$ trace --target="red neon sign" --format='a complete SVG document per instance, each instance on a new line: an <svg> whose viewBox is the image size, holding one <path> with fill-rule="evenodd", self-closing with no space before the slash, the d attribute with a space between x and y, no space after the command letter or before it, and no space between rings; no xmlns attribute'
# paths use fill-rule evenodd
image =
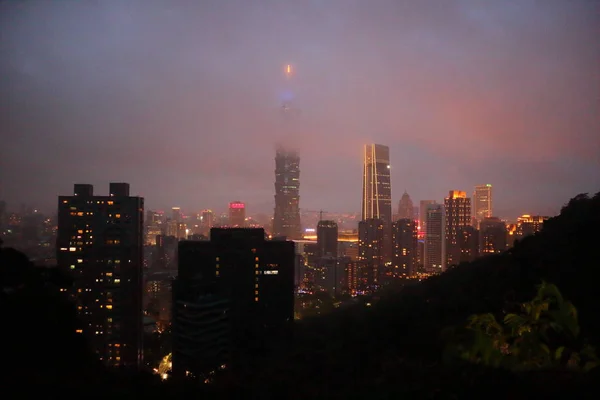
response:
<svg viewBox="0 0 600 400"><path fill-rule="evenodd" d="M229 208L234 209L243 209L245 208L245 204L244 203L236 202L232 202L231 204L230 202Z"/></svg>

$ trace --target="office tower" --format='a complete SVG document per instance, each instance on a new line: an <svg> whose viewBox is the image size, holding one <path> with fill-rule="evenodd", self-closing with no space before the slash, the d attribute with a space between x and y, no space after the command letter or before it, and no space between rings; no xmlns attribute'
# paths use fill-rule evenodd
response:
<svg viewBox="0 0 600 400"><path fill-rule="evenodd" d="M377 144L366 144L364 148L363 183L362 210L362 220L378 219L389 226L392 218L391 203L391 189L389 147Z"/></svg>
<svg viewBox="0 0 600 400"><path fill-rule="evenodd" d="M423 233L427 231L426 226L427 206L438 203L434 200L422 200L420 201L419 210L419 223L420 229Z"/></svg>
<svg viewBox="0 0 600 400"><path fill-rule="evenodd" d="M229 227L245 227L245 203L238 201L233 202L229 203Z"/></svg>
<svg viewBox="0 0 600 400"><path fill-rule="evenodd" d="M103 363L110 366L140 367L142 359L142 307L143 285L142 267L143 261L143 232L144 198L130 196L128 183L110 183L110 196L94 196L92 185L75 184L73 196L60 196L58 207L57 261L59 267L67 272L73 279L72 289L64 290L76 305L78 316L84 323L85 327L80 333L86 335L92 348Z"/></svg>
<svg viewBox="0 0 600 400"><path fill-rule="evenodd" d="M461 237L464 227L471 225L471 199L466 196L466 192L462 191L452 190L444 201L445 215L445 238L446 266L450 267L454 265L458 265L461 261L461 254L464 249L461 245Z"/></svg>
<svg viewBox="0 0 600 400"><path fill-rule="evenodd" d="M405 191L400 200L398 206L398 212L395 220L402 219L409 219L413 220L414 218L413 203L410 197L406 191Z"/></svg>
<svg viewBox="0 0 600 400"><path fill-rule="evenodd" d="M480 242L480 252L482 255L496 253L501 253L507 249L507 235L506 224L497 217L485 217L480 223L480 227L479 231L480 237L479 244Z"/></svg>
<svg viewBox="0 0 600 400"><path fill-rule="evenodd" d="M172 220L178 222L176 223L180 223L182 220L182 215L180 207L172 207Z"/></svg>
<svg viewBox="0 0 600 400"><path fill-rule="evenodd" d="M424 269L426 273L439 273L445 271L445 247L444 243L445 231L445 224L444 207L440 204L427 204L425 208L425 217L424 221L426 227L424 249Z"/></svg>
<svg viewBox="0 0 600 400"><path fill-rule="evenodd" d="M475 186L473 197L473 217L475 221L475 226L479 228L479 223L485 218L492 217L492 184L486 184L484 185L479 185Z"/></svg>
<svg viewBox="0 0 600 400"><path fill-rule="evenodd" d="M335 221L325 220L320 220L317 225L317 234L318 256L321 257L327 256L336 257L338 256L338 226Z"/></svg>
<svg viewBox="0 0 600 400"><path fill-rule="evenodd" d="M360 221L358 229L359 237L359 261L362 261L367 272L367 284L370 286L379 284L383 273L384 260L383 256L384 236L384 223L379 219L367 219L369 220Z"/></svg>
<svg viewBox="0 0 600 400"><path fill-rule="evenodd" d="M210 232L210 230L213 226L214 222L214 213L210 210L202 210L201 215L200 228L201 228L199 233L208 237Z"/></svg>
<svg viewBox="0 0 600 400"><path fill-rule="evenodd" d="M393 244L392 272L393 276L399 278L411 277L416 273L418 242L418 236L417 225L414 219L409 218L400 219L393 223L392 228L392 246Z"/></svg>
<svg viewBox="0 0 600 400"><path fill-rule="evenodd" d="M272 345L289 340L294 316L294 270L295 254L294 243L290 241L266 241L263 228L232 228L228 229L212 228L209 241L183 241L179 243L179 267L173 290L173 374L180 377L190 375L203 379L209 373L224 365L230 370L249 368L269 351Z"/></svg>
<svg viewBox="0 0 600 400"><path fill-rule="evenodd" d="M391 261L391 226L392 218L391 195L391 182L389 148L386 146L378 144L368 144L364 146L363 165L363 171L362 220L379 219L383 224L383 248L381 249L384 262Z"/></svg>
<svg viewBox="0 0 600 400"><path fill-rule="evenodd" d="M164 271L156 272L156 271L148 274L145 280L145 295L146 299L144 307L146 314L154 319L159 330L164 331L169 327L171 322L172 300L172 282L175 277L174 271Z"/></svg>
<svg viewBox="0 0 600 400"><path fill-rule="evenodd" d="M297 152L284 149L283 147L278 147L275 159L275 204L272 237L285 237L289 239L301 239L301 231L299 201L299 180L300 174L299 165L300 159Z"/></svg>

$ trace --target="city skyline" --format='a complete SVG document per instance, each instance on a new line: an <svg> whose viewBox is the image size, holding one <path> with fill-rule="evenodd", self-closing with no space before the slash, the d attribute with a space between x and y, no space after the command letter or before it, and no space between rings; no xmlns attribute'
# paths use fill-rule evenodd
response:
<svg viewBox="0 0 600 400"><path fill-rule="evenodd" d="M53 214L56 195L69 192L74 183L88 182L101 187L116 179L132 183L136 194L147 199L147 209L168 209L177 204L185 210L224 209L234 198L247 203L249 213L273 210L272 150L278 139L278 108L282 97L292 96L302 114L295 140L302 159L302 209L360 212L361 149L366 142L389 145L392 170L392 204L396 204L405 188L413 200L435 199L440 203L449 189L472 191L476 184L489 181L494 187L494 215L513 219L522 213L555 215L574 193L596 193L600 180L598 163L600 120L597 115L600 50L594 45L599 7L593 2L511 2L499 5L452 1L433 7L428 1L409 5L328 3L309 6L283 2L276 7L259 7L233 1L238 7L213 6L208 14L201 5L178 3L176 8L133 1L124 3L1 3L0 8L2 93L7 93L10 112L0 116L0 127L6 140L1 150L0 197L13 210L23 202ZM280 69L289 62L295 67L295 93L284 93ZM229 37L205 34L226 24ZM362 28L351 30L359 16ZM495 49L482 55L481 48Z"/></svg>

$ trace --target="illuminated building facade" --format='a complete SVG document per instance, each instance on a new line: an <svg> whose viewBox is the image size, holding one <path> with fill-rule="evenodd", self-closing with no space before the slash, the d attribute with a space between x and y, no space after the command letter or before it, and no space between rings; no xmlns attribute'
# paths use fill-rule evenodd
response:
<svg viewBox="0 0 600 400"><path fill-rule="evenodd" d="M263 228L212 228L209 241L183 241L179 243L179 265L173 291L173 374L179 376L185 376L187 371L199 377L225 364L231 371L239 366L258 361L260 357L266 354L272 345L280 340L284 342L290 338L290 330L294 315L294 281L295 247L292 241L267 241Z"/></svg>
<svg viewBox="0 0 600 400"><path fill-rule="evenodd" d="M416 274L418 245L418 234L417 225L414 219L410 218L396 220L392 225L392 243L393 247L392 268L392 275L397 278L410 277Z"/></svg>
<svg viewBox="0 0 600 400"><path fill-rule="evenodd" d="M446 267L450 267L454 265L458 265L461 261L462 254L464 249L461 244L463 241L462 237L465 226L471 226L471 199L467 197L466 192L462 191L452 190L444 200L445 218L445 239Z"/></svg>
<svg viewBox="0 0 600 400"><path fill-rule="evenodd" d="M369 286L379 284L383 273L384 261L383 255L384 237L384 223L379 219L369 219L360 222L358 227L359 235L358 250L359 254L358 258L365 268L367 277L367 283Z"/></svg>
<svg viewBox="0 0 600 400"><path fill-rule="evenodd" d="M246 216L245 209L245 203L238 201L229 203L229 223L230 227L245 227L245 220Z"/></svg>
<svg viewBox="0 0 600 400"><path fill-rule="evenodd" d="M210 229L213 227L214 223L214 213L210 210L204 210L201 212L200 223L200 230L198 233L208 237L210 232Z"/></svg>
<svg viewBox="0 0 600 400"><path fill-rule="evenodd" d="M378 219L389 226L392 220L391 199L391 183L389 147L377 144L366 144L364 148L363 179L362 214L361 220Z"/></svg>
<svg viewBox="0 0 600 400"><path fill-rule="evenodd" d="M532 235L542 230L544 223L549 217L545 216L525 214L517 218L517 223L516 234L518 238L522 238L527 236Z"/></svg>
<svg viewBox="0 0 600 400"><path fill-rule="evenodd" d="M434 200L421 200L419 204L419 225L422 232L426 232L426 225L427 207L430 205L438 203Z"/></svg>
<svg viewBox="0 0 600 400"><path fill-rule="evenodd" d="M129 185L125 183L110 183L110 196L93 196L93 185L75 184L73 196L59 196L58 209L57 264L74 279L72 288L64 290L76 305L78 317L84 322L84 328L80 333L87 337L93 350L105 365L112 366L140 367L142 362L143 316L143 231L144 198L129 196Z"/></svg>
<svg viewBox="0 0 600 400"><path fill-rule="evenodd" d="M445 247L444 243L445 231L445 218L443 205L439 204L428 204L425 209L425 223L426 227L423 258L424 258L424 272L431 274L442 273L445 269Z"/></svg>
<svg viewBox="0 0 600 400"><path fill-rule="evenodd" d="M299 180L300 174L299 164L300 160L298 153L279 147L276 153L275 162L276 166L275 171L275 204L273 224L273 237L285 237L293 240L302 239L299 204L300 198L299 192L300 184Z"/></svg>
<svg viewBox="0 0 600 400"><path fill-rule="evenodd" d="M493 216L492 201L492 184L486 184L484 185L479 185L475 186L473 197L473 216L475 220L475 227L479 227L480 222L485 218L489 218Z"/></svg>
<svg viewBox="0 0 600 400"><path fill-rule="evenodd" d="M503 221L496 217L489 217L483 219L480 223L480 227L479 232L480 238L479 242L480 246L480 253L483 255L487 254L500 253L507 249L507 232L506 225Z"/></svg>

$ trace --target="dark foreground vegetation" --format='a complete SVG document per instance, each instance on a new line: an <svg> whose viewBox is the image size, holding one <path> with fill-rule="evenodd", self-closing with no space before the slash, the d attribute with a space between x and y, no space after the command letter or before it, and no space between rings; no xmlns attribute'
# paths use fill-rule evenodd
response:
<svg viewBox="0 0 600 400"><path fill-rule="evenodd" d="M399 291L388 291L372 308L361 305L340 309L326 316L303 320L297 325L294 349L276 353L259 368L233 380L206 385L162 383L153 376L141 374L109 373L96 363L73 333L77 324L71 305L61 301L52 282L60 277L42 276L21 253L8 249L1 250L1 301L4 365L9 369L2 377L3 388L17 387L20 399L42 390L46 398L102 397L135 395L141 398L359 398L487 398L520 399L552 397L595 398L600 386L600 368L596 367L600 335L600 193L592 197L580 195L571 200L557 217L547 221L542 232L519 242L508 252L459 266L424 282L410 285Z"/></svg>

